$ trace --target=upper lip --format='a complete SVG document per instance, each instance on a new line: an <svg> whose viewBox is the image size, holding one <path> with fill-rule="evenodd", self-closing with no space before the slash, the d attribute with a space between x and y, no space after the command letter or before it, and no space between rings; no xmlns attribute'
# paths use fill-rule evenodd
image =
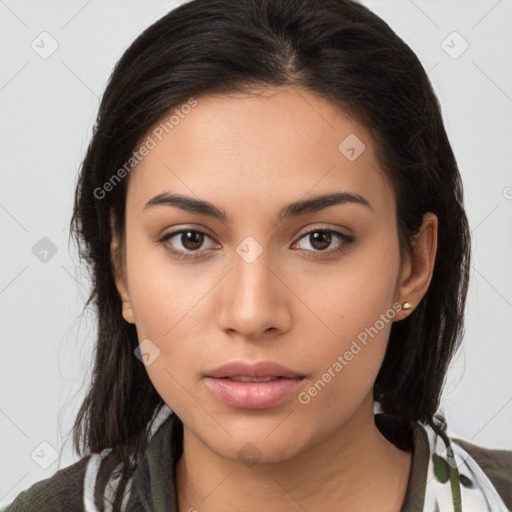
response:
<svg viewBox="0 0 512 512"><path fill-rule="evenodd" d="M254 363L247 362L242 360L238 360L223 365L206 373L206 377L220 378L238 376L257 377L255 378L268 377L302 378L305 376L296 372L277 363L269 361L261 361Z"/></svg>

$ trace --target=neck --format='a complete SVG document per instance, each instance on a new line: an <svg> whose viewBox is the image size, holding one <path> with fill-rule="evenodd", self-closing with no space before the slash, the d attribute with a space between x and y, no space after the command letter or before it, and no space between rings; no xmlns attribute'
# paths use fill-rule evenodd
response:
<svg viewBox="0 0 512 512"><path fill-rule="evenodd" d="M274 510L286 512L305 510L311 512L329 509L336 510L372 510L375 506L375 496L379 496L379 511L399 512L406 492L411 464L411 454L398 449L383 436L374 424L373 398L341 428L319 443L288 460L266 464L259 463L249 467L240 462L222 457L208 448L184 426L183 453L176 466L179 511L213 512L220 510L224 512Z"/></svg>

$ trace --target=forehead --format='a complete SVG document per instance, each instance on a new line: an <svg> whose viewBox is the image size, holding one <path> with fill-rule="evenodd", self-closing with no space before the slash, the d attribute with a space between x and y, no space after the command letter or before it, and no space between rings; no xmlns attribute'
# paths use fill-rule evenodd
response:
<svg viewBox="0 0 512 512"><path fill-rule="evenodd" d="M142 209L147 201L156 195L169 191L196 196L226 207L230 203L249 210L255 206L270 208L305 196L341 190L362 195L374 203L389 202L392 192L376 159L374 143L368 130L330 102L306 90L293 87L280 87L247 93L213 94L195 98L195 106L188 108L178 105L148 132L145 140L151 148L131 173L127 200Z"/></svg>

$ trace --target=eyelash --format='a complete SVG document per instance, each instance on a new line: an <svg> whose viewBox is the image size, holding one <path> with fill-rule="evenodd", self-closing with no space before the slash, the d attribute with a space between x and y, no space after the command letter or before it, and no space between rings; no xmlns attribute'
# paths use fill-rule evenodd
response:
<svg viewBox="0 0 512 512"><path fill-rule="evenodd" d="M311 234L316 232L333 234L341 239L342 243L337 248L326 251L311 251L316 254L313 258L322 259L337 253L342 253L353 243L354 237L342 233L335 230L315 228L301 235L299 241ZM199 229L182 229L167 234L158 240L158 242L164 245L166 250L179 258L187 260L196 258L199 251L189 251L185 252L173 249L165 242L177 235L188 232L197 233L204 235L211 238L207 233ZM302 250L308 251L306 248Z"/></svg>

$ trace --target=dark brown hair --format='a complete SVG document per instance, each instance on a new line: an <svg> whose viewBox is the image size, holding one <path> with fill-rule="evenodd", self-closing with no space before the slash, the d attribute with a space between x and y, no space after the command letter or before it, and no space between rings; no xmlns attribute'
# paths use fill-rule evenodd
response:
<svg viewBox="0 0 512 512"><path fill-rule="evenodd" d="M459 171L444 128L439 105L427 75L413 51L376 14L352 0L195 0L178 6L143 32L127 50L116 65L102 99L94 132L78 178L71 230L91 271L92 289L86 306L94 305L97 315L97 339L92 383L76 419L73 436L76 453L97 452L112 448L101 469L96 488L96 505L102 509L101 496L111 470L122 463L122 490L147 447L146 427L155 410L163 402L150 381L143 364L133 355L138 343L135 327L123 320L110 257L111 230L109 215L115 213L115 232L123 243L126 193L129 175L105 194L96 192L125 164L148 131L178 105L205 94L244 91L257 87L292 85L305 88L337 105L367 127L375 138L379 159L396 194L400 250L408 250L425 212L434 212L439 219L438 248L430 289L409 317L393 324L385 359L375 382L374 395L384 412L434 425L448 365L461 340L470 261L470 241ZM122 493L117 492L115 508L119 507Z"/></svg>

